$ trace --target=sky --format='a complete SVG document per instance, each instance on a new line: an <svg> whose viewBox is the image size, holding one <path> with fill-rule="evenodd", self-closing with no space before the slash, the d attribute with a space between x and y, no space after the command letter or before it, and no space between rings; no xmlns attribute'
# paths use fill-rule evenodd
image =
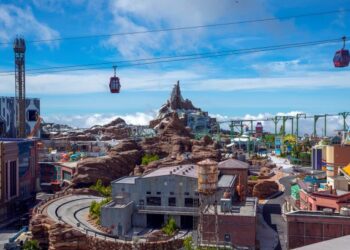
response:
<svg viewBox="0 0 350 250"><path fill-rule="evenodd" d="M122 84L121 93L117 95L110 94L108 89L109 77L113 75L112 62L150 58L242 49L340 38L345 35L350 36L350 12L340 12L327 15L285 19L279 17L330 11L349 10L350 0L321 1L317 0L272 1L254 0L176 0L135 0L131 1L123 0L0 0L0 78L0 95L14 95L13 56L12 41L17 36L22 36L28 41L58 39L68 37L108 34L213 24L268 18L276 18L278 20L198 29L130 35L95 37L87 39L64 39L51 42L27 43L26 60L26 92L28 97L41 98L41 114L45 121L58 122L80 127L86 127L107 122L116 117L122 117L129 123L146 124L156 115L156 111L168 98L173 85L179 80L184 97L192 100L194 105L221 119L240 117L260 118L277 114L293 114L300 111L309 114L334 114L349 110L350 76L349 68L335 69L332 63L334 52L342 47L342 42L289 49L217 57L188 61L180 61L118 68L117 72ZM101 63L108 62L103 68L75 71L30 73L30 69ZM341 122L337 117L329 118L328 133L340 128ZM305 121L304 132L312 132L312 121ZM320 121L319 132L323 129Z"/></svg>

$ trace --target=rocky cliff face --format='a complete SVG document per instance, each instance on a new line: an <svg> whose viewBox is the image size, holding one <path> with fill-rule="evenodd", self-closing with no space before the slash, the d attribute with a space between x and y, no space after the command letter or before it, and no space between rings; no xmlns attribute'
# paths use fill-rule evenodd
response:
<svg viewBox="0 0 350 250"><path fill-rule="evenodd" d="M128 138L130 134L132 129L132 125L128 125L123 119L118 118L103 126L97 125L85 130L81 131L70 130L62 132L55 134L50 137L53 138L66 139L72 141L85 141L106 140L110 140L112 139L119 140Z"/></svg>
<svg viewBox="0 0 350 250"><path fill-rule="evenodd" d="M142 155L142 151L138 144L134 141L130 140L124 140L119 144L112 148L107 156L100 157L94 158L88 158L83 160L78 163L76 173L73 177L72 182L74 187L80 187L89 186L95 183L100 178L105 185L109 185L111 181L119 178L123 176L128 175L132 172L135 166L140 163Z"/></svg>

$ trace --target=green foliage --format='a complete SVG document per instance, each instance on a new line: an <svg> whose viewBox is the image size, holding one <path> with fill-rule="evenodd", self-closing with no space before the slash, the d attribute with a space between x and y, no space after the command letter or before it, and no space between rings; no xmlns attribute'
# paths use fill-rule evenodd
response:
<svg viewBox="0 0 350 250"><path fill-rule="evenodd" d="M92 202L89 209L89 214L92 219L96 219L98 224L100 224L101 210L102 206L103 206L108 203L112 200L109 196L108 198L102 200L101 202L93 201Z"/></svg>
<svg viewBox="0 0 350 250"><path fill-rule="evenodd" d="M283 139L284 143L295 144L296 142L296 136L291 134L288 134L284 136Z"/></svg>
<svg viewBox="0 0 350 250"><path fill-rule="evenodd" d="M93 190L98 191L102 196L107 197L111 197L112 192L112 188L111 185L107 186L103 186L102 181L99 179L98 179L95 185L90 186L90 189Z"/></svg>
<svg viewBox="0 0 350 250"><path fill-rule="evenodd" d="M145 154L142 158L142 165L147 165L152 162L158 160L159 160L159 156L155 154Z"/></svg>
<svg viewBox="0 0 350 250"><path fill-rule="evenodd" d="M249 176L249 179L253 181L257 181L258 180L258 176Z"/></svg>
<svg viewBox="0 0 350 250"><path fill-rule="evenodd" d="M272 146L273 144L274 146L275 140L275 135L270 134L266 134L265 136L264 134L264 141L267 143Z"/></svg>
<svg viewBox="0 0 350 250"><path fill-rule="evenodd" d="M187 250L194 250L193 246L192 245L193 241L192 236L189 236L185 238L184 241L184 249Z"/></svg>
<svg viewBox="0 0 350 250"><path fill-rule="evenodd" d="M40 250L41 248L40 249L39 244L37 240L29 240L25 242L22 249L25 250Z"/></svg>
<svg viewBox="0 0 350 250"><path fill-rule="evenodd" d="M170 217L165 225L162 229L163 233L164 233L169 236L172 236L176 231L178 227L176 224L176 222L174 218L172 217Z"/></svg>

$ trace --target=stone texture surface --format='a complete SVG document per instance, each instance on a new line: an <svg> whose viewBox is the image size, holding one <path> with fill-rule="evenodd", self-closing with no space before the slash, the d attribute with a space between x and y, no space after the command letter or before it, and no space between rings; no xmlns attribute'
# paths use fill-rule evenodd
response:
<svg viewBox="0 0 350 250"><path fill-rule="evenodd" d="M95 183L100 178L105 185L109 185L111 181L119 178L123 176L128 175L132 172L135 166L140 163L142 155L141 149L136 142L129 140L125 140L111 149L108 155L102 157L92 158L88 158L83 160L78 163L76 172L73 177L72 182L74 187L80 187L89 186Z"/></svg>
<svg viewBox="0 0 350 250"><path fill-rule="evenodd" d="M279 188L277 183L274 181L261 181L263 182L259 182L254 186L253 191L253 195L254 197L258 197L260 199L264 199L268 197L277 192L278 192Z"/></svg>

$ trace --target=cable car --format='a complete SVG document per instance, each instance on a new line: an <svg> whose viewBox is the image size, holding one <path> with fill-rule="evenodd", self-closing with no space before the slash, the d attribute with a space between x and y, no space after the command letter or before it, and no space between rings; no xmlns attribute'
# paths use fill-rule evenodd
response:
<svg viewBox="0 0 350 250"><path fill-rule="evenodd" d="M334 56L333 61L335 67L346 67L348 66L350 61L350 57L349 50L346 50L345 47L346 38L345 36L341 39L343 39L343 48L337 51Z"/></svg>
<svg viewBox="0 0 350 250"><path fill-rule="evenodd" d="M116 70L117 66L113 66L114 72L114 76L110 78L110 84L109 82L110 92L113 93L119 93L121 87L119 78L116 75Z"/></svg>

